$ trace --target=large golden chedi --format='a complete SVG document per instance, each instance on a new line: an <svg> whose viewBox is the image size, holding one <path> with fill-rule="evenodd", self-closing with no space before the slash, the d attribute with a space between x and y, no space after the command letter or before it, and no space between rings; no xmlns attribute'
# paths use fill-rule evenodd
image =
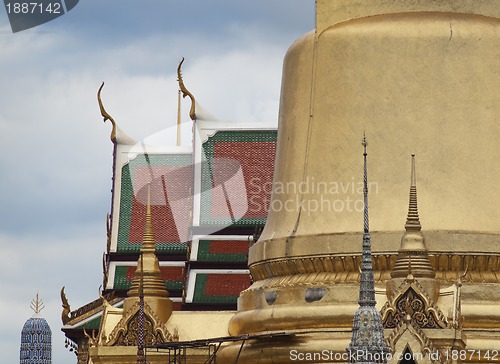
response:
<svg viewBox="0 0 500 364"><path fill-rule="evenodd" d="M433 343L442 348L465 348L476 351L475 357L462 361L490 362L476 353L480 350L500 350L500 166L498 162L500 147L500 2L487 0L317 0L316 29L297 40L290 48L284 60L274 187L268 220L260 239L250 248L249 265L254 284L240 295L237 313L230 322L229 332L233 335L283 332L295 334L289 338L269 342L249 341L240 354L239 363L278 363L294 361L290 353L331 351L343 354L349 343L353 314L357 307L362 233L362 166L358 152L360 135L365 130L370 142L370 198L371 236L378 308L396 296L398 286L410 288L412 296L422 290L427 306L439 307L439 324L447 329L446 334L435 334ZM418 155L419 212L428 256L435 274L409 270L407 279L401 264L391 280L391 272L397 259L408 207L409 156L412 152ZM225 348L220 358L236 357L239 346ZM410 344L412 351L423 350L428 343ZM401 250L409 249L411 242L407 231Z"/></svg>

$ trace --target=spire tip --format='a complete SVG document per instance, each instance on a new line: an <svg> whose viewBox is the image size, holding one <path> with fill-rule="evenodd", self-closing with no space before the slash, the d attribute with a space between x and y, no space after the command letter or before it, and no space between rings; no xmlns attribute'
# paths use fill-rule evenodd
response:
<svg viewBox="0 0 500 364"><path fill-rule="evenodd" d="M405 226L405 231L420 231L421 227L419 218L417 200L416 179L415 154L412 154L411 167L411 175L409 201L407 220Z"/></svg>

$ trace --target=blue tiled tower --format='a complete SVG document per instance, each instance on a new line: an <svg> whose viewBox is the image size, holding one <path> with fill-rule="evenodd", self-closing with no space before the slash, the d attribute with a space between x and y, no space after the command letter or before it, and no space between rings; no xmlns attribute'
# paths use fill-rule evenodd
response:
<svg viewBox="0 0 500 364"><path fill-rule="evenodd" d="M46 320L38 315L44 307L42 300L38 298L38 292L36 298L36 299L32 301L31 306L35 313L33 317L27 320L23 327L21 334L20 359L20 364L52 364L51 356L52 352L51 343L51 330Z"/></svg>

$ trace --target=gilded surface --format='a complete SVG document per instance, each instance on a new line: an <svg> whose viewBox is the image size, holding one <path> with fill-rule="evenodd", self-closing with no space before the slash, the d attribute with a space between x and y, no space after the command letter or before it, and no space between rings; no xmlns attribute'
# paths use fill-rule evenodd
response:
<svg viewBox="0 0 500 364"><path fill-rule="evenodd" d="M428 328L432 329L445 328L449 326L446 318L442 312L422 290L418 289L422 293L418 294L413 287L408 286L405 290L396 296L391 303L386 303L382 310L383 322L385 328L396 328L399 324L405 320L414 320L417 325L421 328Z"/></svg>
<svg viewBox="0 0 500 364"><path fill-rule="evenodd" d="M107 346L126 346L137 345L138 325L139 304L137 303L126 313L106 339L104 345ZM144 331L146 343L150 342L155 344L158 343L170 341L174 341L174 337L168 330L166 326L149 306L145 302L144 307Z"/></svg>
<svg viewBox="0 0 500 364"><path fill-rule="evenodd" d="M334 283L345 282L355 282L359 280L360 255L339 255L317 256L270 260L251 266L250 270L254 280L258 281L270 278L275 282L282 281L287 284L321 281ZM429 257L432 267L436 274L436 278L441 281L454 282L465 269L469 266L464 282L500 282L500 254L476 253L478 254L436 253L430 252ZM390 254L373 254L374 273L376 281L385 281L389 278L397 258L397 253ZM317 273L326 273L320 275Z"/></svg>
<svg viewBox="0 0 500 364"><path fill-rule="evenodd" d="M498 150L496 134L499 128L494 116L500 114L498 99L500 79L493 70L498 68L500 45L498 19L454 13L412 13L408 14L386 14L349 21L328 28L316 38L311 33L293 45L285 60L275 176L275 181L291 187L273 195L271 206L283 206L289 201L298 201L296 209L277 209L271 212L260 240L251 248L250 263L273 259L323 253L356 252L355 244L343 242L345 235L358 230L361 213L352 207L348 210L347 199L359 200L357 170L353 150L359 131L365 129L373 138L373 155L377 162L371 181L375 183L371 201L374 253L382 246L389 252L395 252L399 245L397 240L389 241L384 236L399 231L405 214L408 179L406 173L399 173L407 164L407 156L412 152L419 154L420 211L424 217L426 230L439 238L427 241L429 251L433 251L443 243L452 251L469 249L471 240L460 242L450 239L450 233L497 234L500 229L495 206L500 205L496 168L491 168L494 158L491 152ZM320 189L321 183L349 184L346 193ZM454 35L450 40L450 20ZM476 249L489 249L486 244Z"/></svg>
<svg viewBox="0 0 500 364"><path fill-rule="evenodd" d="M374 183L370 201L374 274L378 302L381 306L387 301L386 288L397 260L403 225L407 214L408 176L405 172L410 152L419 155L419 210L425 230L425 245L416 231L416 205L412 206L404 248L384 312L388 337L393 350L401 353L410 346L412 352L439 353L438 362L444 362L451 349L485 347L500 338L499 309L500 279L500 222L497 211L500 204L500 170L496 166L496 156L499 152L500 78L497 70L500 57L500 7L493 1L451 0L447 1L421 0L411 1L317 0L317 31L306 34L291 46L284 60L277 152L271 210L259 240L250 247L249 264L254 284L240 295L237 313L230 322L230 333L283 332L308 332L300 346L312 351L327 348L340 353L347 347L356 304L359 275L362 212L354 204L362 197L359 188L361 167L355 153L360 131L365 130L370 135L372 160L375 165L370 180ZM286 363L292 346L270 347L262 343L247 343L240 363ZM399 284L412 269L422 278L420 283L414 281L404 291ZM229 346L221 355L222 362L233 362L238 348ZM309 289L324 290L318 301L306 300ZM461 284L453 285L467 268ZM439 289L447 283L456 288ZM433 362L428 358L421 363Z"/></svg>

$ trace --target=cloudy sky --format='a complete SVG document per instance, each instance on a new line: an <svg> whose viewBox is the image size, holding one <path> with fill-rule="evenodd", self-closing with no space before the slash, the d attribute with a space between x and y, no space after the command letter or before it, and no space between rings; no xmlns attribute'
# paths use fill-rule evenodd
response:
<svg viewBox="0 0 500 364"><path fill-rule="evenodd" d="M97 298L102 278L101 259L105 246L105 215L110 210L111 164L112 145L109 138L111 127L101 120L95 94L101 82L107 82L102 95L106 108L125 132L138 140L175 124L177 88L175 70L180 57L185 56L184 73L185 83L205 108L222 119L241 121L277 121L282 60L288 46L298 37L314 27L314 0L257 0L247 1L221 0L84 0L64 16L36 28L13 34L4 7L0 7L0 242L2 262L0 266L0 348L3 363L19 363L20 332L24 323L33 313L28 306L38 290L47 307L41 312L53 329L53 364L74 363L76 358L64 348L64 337L61 332L59 291L64 285L71 305L75 309ZM184 106L186 121L189 103Z"/></svg>

